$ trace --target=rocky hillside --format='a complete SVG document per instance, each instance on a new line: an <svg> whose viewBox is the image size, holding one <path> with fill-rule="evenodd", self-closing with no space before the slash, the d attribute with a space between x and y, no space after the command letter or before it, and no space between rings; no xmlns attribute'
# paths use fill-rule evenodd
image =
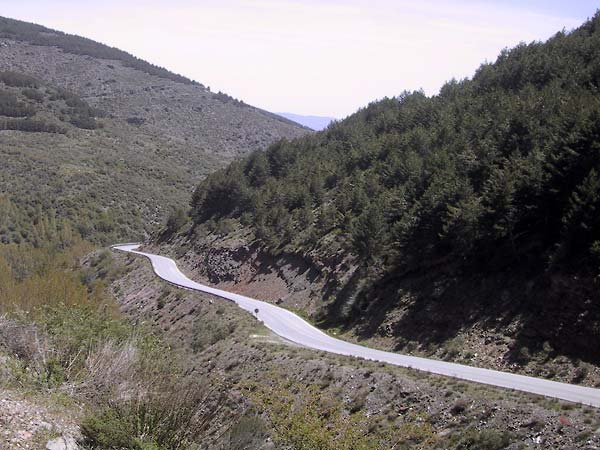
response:
<svg viewBox="0 0 600 450"><path fill-rule="evenodd" d="M223 283L239 281L238 289L273 293L266 296L301 311L323 326L389 348L576 382L597 383L598 347L600 317L597 279L600 260L600 132L600 14L570 33L559 32L546 43L537 42L503 51L495 63L482 65L472 79L448 82L435 97L416 92L377 102L322 132L295 141L279 143L215 173L198 186L192 200L192 224L173 237L175 256L184 257L190 270Z"/></svg>
<svg viewBox="0 0 600 450"><path fill-rule="evenodd" d="M220 448L239 449L361 450L378 449L454 449L491 450L529 448L551 449L562 448L584 449L599 444L600 435L593 431L599 426L595 409L437 376L363 360L304 349L279 338L267 330L250 315L229 302L197 292L170 287L155 276L148 261L128 255L115 254L116 264L127 264L128 271L112 285L124 313L139 323L152 324L161 330L174 348L183 352L196 378L204 380L209 375L230 387L230 394L236 401L237 421L223 437L225 441ZM258 278L267 278L263 273Z"/></svg>
<svg viewBox="0 0 600 450"><path fill-rule="evenodd" d="M106 250L89 253L89 244L81 243L60 254L41 249L7 246L0 248L0 449L64 449L67 441L70 449L186 449L249 449L348 450L427 449L488 450L532 448L592 449L600 444L597 411L588 407L470 383L373 362L305 349L274 336L255 318L232 303L203 293L175 288L156 277L147 259Z"/></svg>
<svg viewBox="0 0 600 450"><path fill-rule="evenodd" d="M207 87L140 60L124 52L78 37L23 22L0 18L0 100L4 105L0 121L0 149L3 165L0 171L0 208L20 210L24 223L67 218L70 226L85 237L102 241L139 237L163 220L173 206L186 201L192 188L208 173L232 160L283 138L291 138L305 134L307 130L292 122L245 104L222 93L212 93ZM27 240L32 230L0 229L0 238L4 242ZM41 122L54 124L49 128L39 126Z"/></svg>

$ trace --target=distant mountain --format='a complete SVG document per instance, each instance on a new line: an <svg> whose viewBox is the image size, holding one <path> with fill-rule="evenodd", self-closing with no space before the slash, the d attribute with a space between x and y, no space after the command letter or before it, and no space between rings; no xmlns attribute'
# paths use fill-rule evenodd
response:
<svg viewBox="0 0 600 450"><path fill-rule="evenodd" d="M67 224L87 238L109 242L126 238L138 238L163 220L172 208L187 201L194 186L210 172L237 158L283 138L293 138L308 133L306 129L286 119L246 104L223 93L214 93L201 84L148 63L120 50L86 39L25 22L0 17L0 221L0 242L40 241L32 228L47 219L53 234Z"/></svg>
<svg viewBox="0 0 600 450"><path fill-rule="evenodd" d="M330 123L336 119L331 117L317 116L313 116L311 115L307 116L290 113L281 113L281 112L277 114L288 119L305 126L313 130L318 131L325 129Z"/></svg>

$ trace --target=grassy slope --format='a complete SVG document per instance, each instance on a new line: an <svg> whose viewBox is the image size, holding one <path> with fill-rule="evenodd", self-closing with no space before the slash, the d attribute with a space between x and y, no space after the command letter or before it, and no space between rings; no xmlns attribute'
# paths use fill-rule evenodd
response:
<svg viewBox="0 0 600 450"><path fill-rule="evenodd" d="M124 448L142 450L158 448L197 450L199 442L210 442L221 433L222 424L230 423L236 415L222 386L216 383L209 388L208 379L190 375L186 362L161 337L159 330L140 324L135 325L120 314L112 296L105 287L131 270L130 263L115 264L109 251L90 253L90 244L78 242L65 251L29 248L24 246L0 246L0 395L3 405L0 417L3 421L0 442L12 448L44 448L47 439L68 435L81 440L85 448Z"/></svg>

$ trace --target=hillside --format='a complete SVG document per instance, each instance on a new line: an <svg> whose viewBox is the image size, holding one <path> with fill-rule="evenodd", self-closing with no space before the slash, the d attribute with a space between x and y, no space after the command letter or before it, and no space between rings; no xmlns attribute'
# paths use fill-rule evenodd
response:
<svg viewBox="0 0 600 450"><path fill-rule="evenodd" d="M285 119L245 104L222 93L213 93L201 84L152 65L117 49L35 25L0 17L0 91L3 108L0 125L0 148L3 166L0 172L0 208L5 212L0 220L16 223L8 217L19 215L19 228L0 223L0 241L7 242L29 241L34 223L67 221L50 226L57 232L69 227L89 239L104 242L142 237L163 221L171 209L188 197L193 187L208 173L232 160L283 138L293 138L308 131ZM41 122L51 124L50 128L39 127Z"/></svg>
<svg viewBox="0 0 600 450"><path fill-rule="evenodd" d="M171 250L195 276L298 309L322 326L381 347L588 384L598 383L600 311L597 284L600 249L600 152L600 28L600 14L571 33L560 32L545 43L534 42L503 51L495 63L482 65L471 80L450 81L433 98L416 91L374 103L325 131L289 142L281 142L211 175L197 187L191 202L192 225L183 228L162 251Z"/></svg>
<svg viewBox="0 0 600 450"><path fill-rule="evenodd" d="M363 360L306 349L276 337L251 315L229 302L194 291L178 289L158 279L145 259L106 250L89 253L90 246L81 242L64 252L0 245L0 447L14 449L61 448L60 441L76 442L84 449L211 449L386 450L391 448L500 450L522 448L535 443L541 448L587 448L599 445L597 411L592 408L485 386Z"/></svg>
<svg viewBox="0 0 600 450"><path fill-rule="evenodd" d="M98 449L284 449L315 450L589 448L600 446L599 419L594 408L364 360L307 349L275 336L255 317L223 299L170 285L156 276L147 259L96 247L97 243L140 237L164 222L153 245L172 255L193 278L278 303L325 327L329 333L371 345L600 387L600 365L596 345L600 323L596 283L600 251L599 220L597 216L600 58L598 16L575 32L503 53L496 64L483 66L473 79L449 83L436 98L412 92L374 104L316 134L127 54L81 38L14 21L0 20L0 309L0 448L62 448L66 445Z"/></svg>

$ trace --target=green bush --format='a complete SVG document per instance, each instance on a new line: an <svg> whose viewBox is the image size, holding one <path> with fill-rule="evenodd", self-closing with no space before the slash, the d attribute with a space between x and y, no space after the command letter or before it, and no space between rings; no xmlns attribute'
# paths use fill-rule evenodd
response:
<svg viewBox="0 0 600 450"><path fill-rule="evenodd" d="M67 133L65 129L57 125L45 122L45 121L26 118L24 119L0 119L0 130L11 130L29 132L37 132L48 133L63 134Z"/></svg>
<svg viewBox="0 0 600 450"><path fill-rule="evenodd" d="M45 307L38 312L36 322L49 334L58 357L62 364L70 367L72 371L83 368L86 356L102 342L109 340L119 342L123 342L132 332L131 328L123 319L115 318L112 308L95 305L59 305L54 307Z"/></svg>
<svg viewBox="0 0 600 450"><path fill-rule="evenodd" d="M221 431L213 423L220 414L225 404L225 395L212 395L201 381L169 377L167 373L167 378L151 380L147 379L139 380L146 384L145 388L133 392L130 399L116 399L105 409L99 412L92 412L83 420L81 428L84 446L100 449L125 449L140 450L153 448L175 450L194 448Z"/></svg>
<svg viewBox="0 0 600 450"><path fill-rule="evenodd" d="M166 232L170 235L178 231L188 222L189 218L186 212L183 208L175 208L167 218L166 227Z"/></svg>
<svg viewBox="0 0 600 450"><path fill-rule="evenodd" d="M25 97L31 100L33 100L39 103L43 102L44 98L45 98L43 93L41 92L36 88L24 88L20 91Z"/></svg>
<svg viewBox="0 0 600 450"><path fill-rule="evenodd" d="M474 428L470 428L454 436L453 437L453 448L460 450L502 450L509 446L512 440L510 433L503 431L491 429L478 430Z"/></svg>
<svg viewBox="0 0 600 450"><path fill-rule="evenodd" d="M140 442L135 438L133 425L128 421L118 415L116 410L108 409L101 412L90 415L83 420L80 426L82 436L84 436L83 443L91 448L106 449L122 449L143 450Z"/></svg>
<svg viewBox="0 0 600 450"><path fill-rule="evenodd" d="M195 325L194 329L194 333L191 346L194 351L199 352L212 345L224 339L234 331L235 327L233 323L226 325L218 321L214 321L198 320Z"/></svg>
<svg viewBox="0 0 600 450"><path fill-rule="evenodd" d="M35 115L36 111L34 108L19 101L16 95L12 92L0 91L0 115L11 117L27 117Z"/></svg>
<svg viewBox="0 0 600 450"><path fill-rule="evenodd" d="M87 375L86 360L102 344L109 341L118 344L130 339L133 329L119 314L116 305L104 292L103 285L93 284L86 286L82 283L83 275L73 270L74 260L79 258L80 252L90 251L87 245L79 250L72 249L61 252L50 249L44 250L12 246L0 246L0 313L7 314L7 319L0 322L0 347L6 347L10 354L17 355L25 366L29 368L30 382L36 387L56 387L65 382L77 384Z"/></svg>
<svg viewBox="0 0 600 450"><path fill-rule="evenodd" d="M242 450L260 448L267 438L268 437L267 426L264 420L255 414L248 413L241 417L239 421L233 425L229 432L228 441L228 449L233 450Z"/></svg>
<svg viewBox="0 0 600 450"><path fill-rule="evenodd" d="M40 81L31 76L24 74L12 71L2 71L0 74L0 80L4 83L9 86L18 87L23 87L36 88L40 85Z"/></svg>

